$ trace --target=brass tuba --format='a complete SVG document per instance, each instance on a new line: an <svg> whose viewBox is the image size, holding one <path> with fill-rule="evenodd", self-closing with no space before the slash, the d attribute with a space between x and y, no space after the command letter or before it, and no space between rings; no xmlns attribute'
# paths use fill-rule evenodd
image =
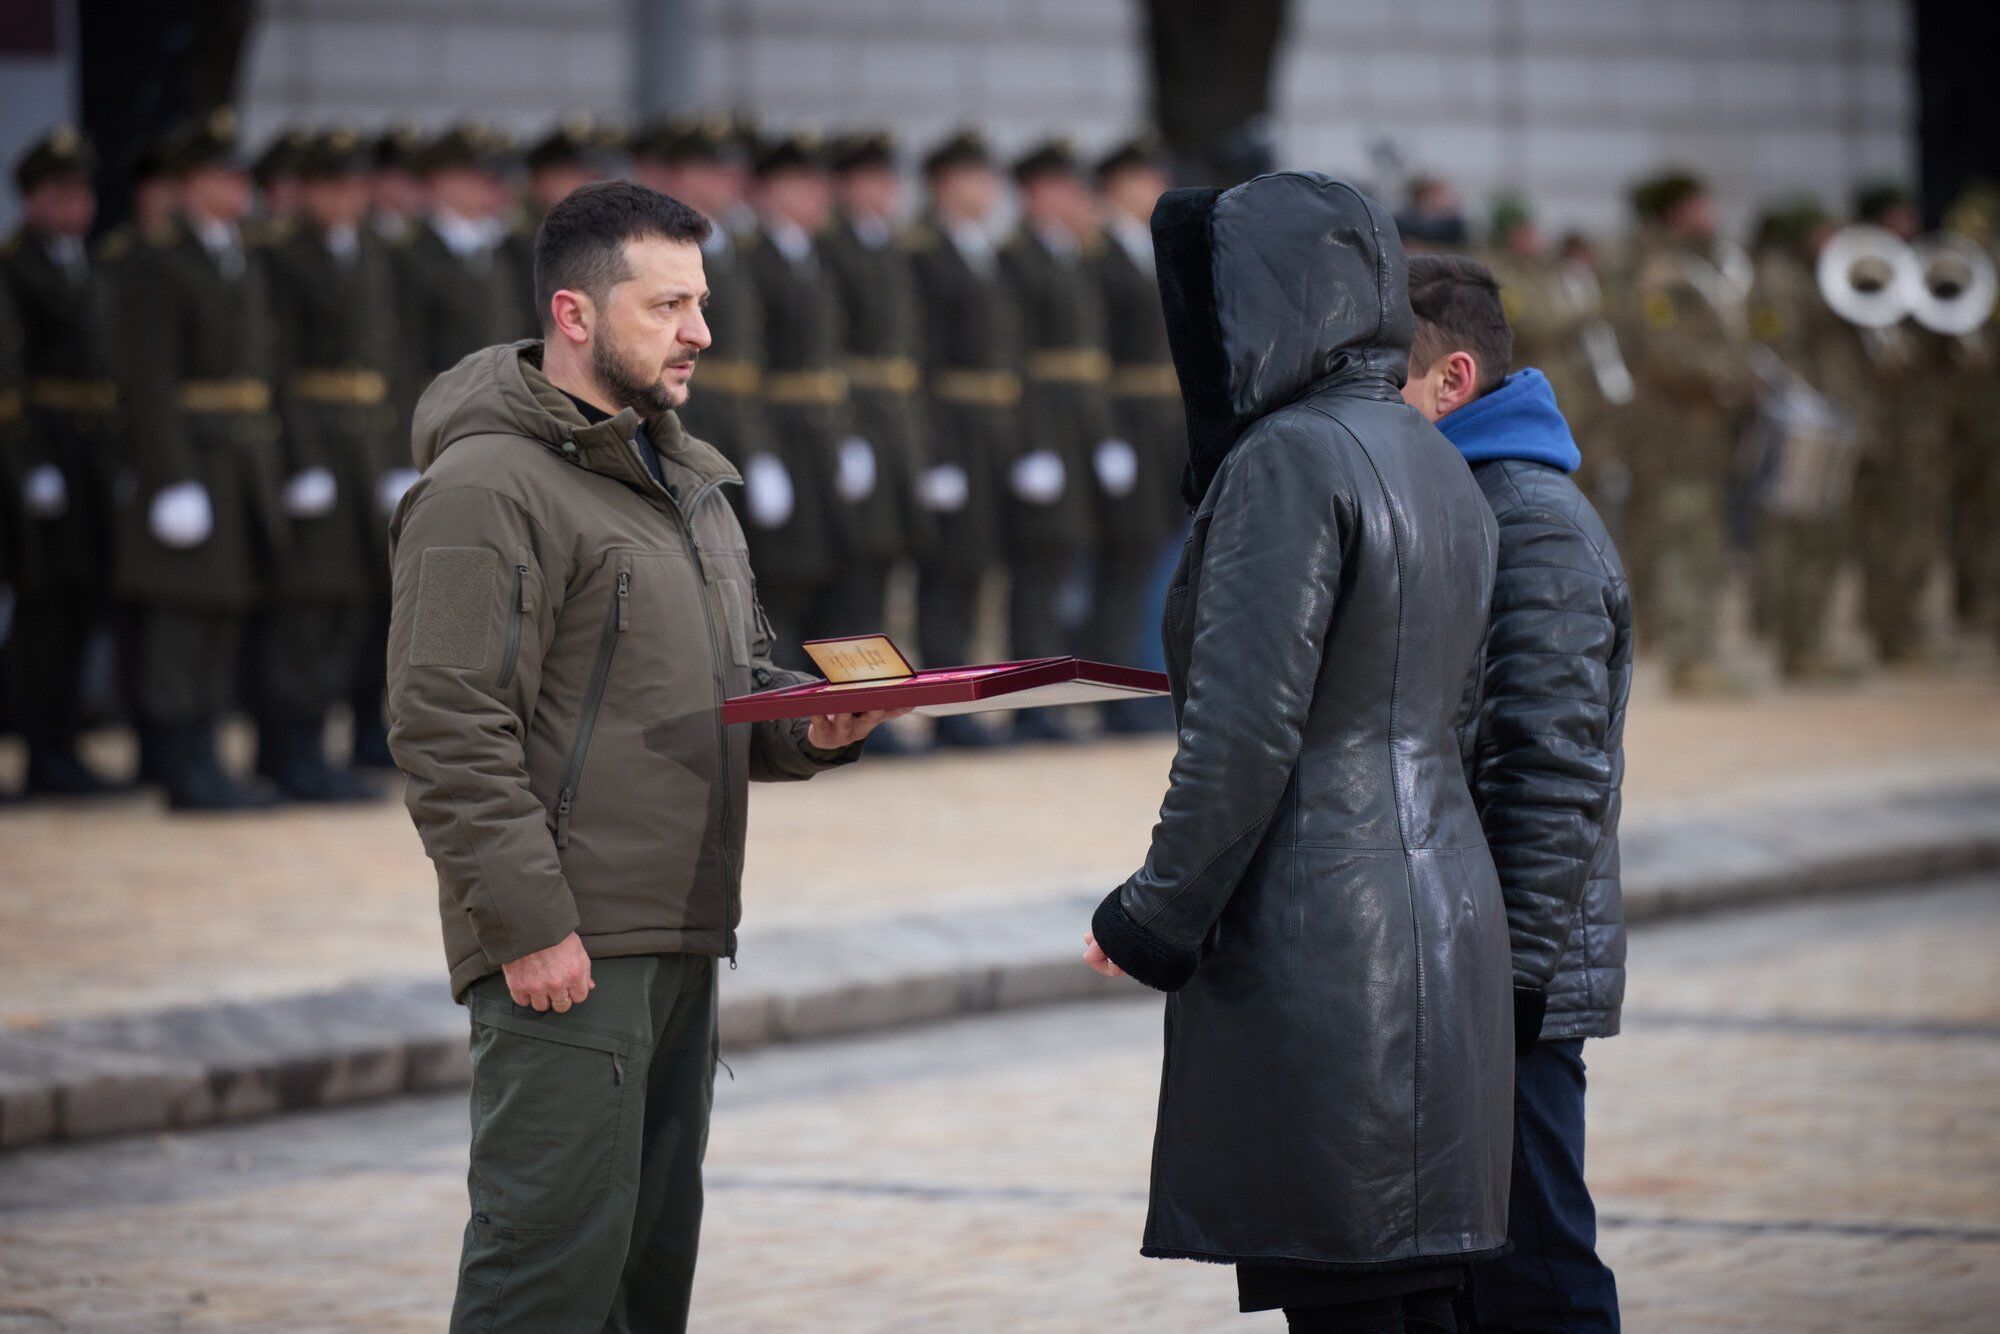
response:
<svg viewBox="0 0 2000 1334"><path fill-rule="evenodd" d="M1828 306L1844 320L1864 330L1885 330L1896 326L1911 312L1924 282L1917 255L1910 245L1885 229L1865 224L1851 224L1836 231L1821 248L1816 265L1817 285Z"/></svg>
<svg viewBox="0 0 2000 1334"><path fill-rule="evenodd" d="M1949 337L1964 337L1981 329L1992 316L2000 286L1992 258L1975 241L1953 232L1941 231L1921 237L1911 244L1918 278L1911 296L1911 314L1925 329Z"/></svg>

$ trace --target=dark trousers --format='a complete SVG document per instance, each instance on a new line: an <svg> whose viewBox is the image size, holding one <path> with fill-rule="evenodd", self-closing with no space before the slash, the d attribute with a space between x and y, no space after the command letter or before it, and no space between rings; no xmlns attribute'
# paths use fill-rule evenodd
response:
<svg viewBox="0 0 2000 1334"><path fill-rule="evenodd" d="M167 725L190 725L217 721L235 705L246 617L236 612L199 610L158 603L145 605L138 611L136 686L140 715L147 723Z"/></svg>
<svg viewBox="0 0 2000 1334"><path fill-rule="evenodd" d="M263 722L320 722L334 704L350 696L359 645L366 636L365 610L360 604L330 600L286 600L264 608L253 622L250 659L254 713Z"/></svg>
<svg viewBox="0 0 2000 1334"><path fill-rule="evenodd" d="M32 744L68 751L83 723L82 697L87 653L92 636L110 613L101 596L82 590L36 590L22 595L16 608L15 623L23 697L22 704L23 730Z"/></svg>
<svg viewBox="0 0 2000 1334"><path fill-rule="evenodd" d="M1009 560L1010 588L1007 617L1009 641L1007 655L1016 660L1062 656L1069 652L1068 637L1059 614L1058 601L1076 561L1067 553L1023 555Z"/></svg>
<svg viewBox="0 0 2000 1334"><path fill-rule="evenodd" d="M488 976L468 989L473 1067L470 1204L451 1326L453 1331L616 1332L682 1331L686 1326L703 1208L702 1165L707 1139L717 1048L716 961L693 955L652 955L593 960L594 992L564 1015L514 1006L501 975Z"/></svg>
<svg viewBox="0 0 2000 1334"><path fill-rule="evenodd" d="M857 560L848 563L827 597L823 626L826 636L858 635L879 633L886 630L887 589L891 566L888 562L873 559Z"/></svg>
<svg viewBox="0 0 2000 1334"><path fill-rule="evenodd" d="M918 651L924 667L935 668L968 664L970 648L976 626L981 575L977 569L957 565L927 564L920 569L918 593Z"/></svg>
<svg viewBox="0 0 2000 1334"><path fill-rule="evenodd" d="M1620 1329L1614 1274L1596 1255L1596 1215L1584 1177L1586 1076L1581 1039L1542 1042L1516 1065L1514 1147L1510 1195L1509 1236L1515 1250L1503 1258L1473 1265L1469 1287L1475 1330L1490 1334L1506 1331L1593 1334Z"/></svg>

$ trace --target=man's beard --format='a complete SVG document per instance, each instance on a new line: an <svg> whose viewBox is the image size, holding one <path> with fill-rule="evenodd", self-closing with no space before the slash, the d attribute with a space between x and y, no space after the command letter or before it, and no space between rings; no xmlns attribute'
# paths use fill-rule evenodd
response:
<svg viewBox="0 0 2000 1334"><path fill-rule="evenodd" d="M673 387L663 379L664 365L649 375L635 370L622 355L622 348L607 333L594 342L592 350L592 372L613 402L620 407L631 407L644 418L652 418L671 410L676 406ZM694 360L694 353L666 364L672 366L690 363Z"/></svg>

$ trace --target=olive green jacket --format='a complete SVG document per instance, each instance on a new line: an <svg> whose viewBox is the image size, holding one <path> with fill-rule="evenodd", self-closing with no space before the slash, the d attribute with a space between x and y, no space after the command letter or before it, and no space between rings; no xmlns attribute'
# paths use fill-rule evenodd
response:
<svg viewBox="0 0 2000 1334"><path fill-rule="evenodd" d="M742 532L718 490L739 478L711 447L686 435L670 412L647 424L663 463L664 487L645 471L633 438L639 423L631 409L594 426L541 374L537 341L478 351L435 380L418 404L413 435L420 477L391 521L393 596L389 654L390 746L408 779L407 804L436 870L453 994L507 962L555 944L575 930L593 957L661 953L734 955L748 780L802 779L859 755L811 748L803 719L725 728L718 711L725 697L809 680L772 667L770 631L757 603Z"/></svg>

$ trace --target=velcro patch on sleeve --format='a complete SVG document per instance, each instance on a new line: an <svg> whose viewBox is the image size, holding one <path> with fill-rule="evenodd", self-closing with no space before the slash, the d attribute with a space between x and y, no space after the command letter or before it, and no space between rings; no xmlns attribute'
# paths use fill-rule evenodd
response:
<svg viewBox="0 0 2000 1334"><path fill-rule="evenodd" d="M432 547L422 552L417 603L412 625L410 664L480 670L486 665L495 597L499 553L490 547L445 547Z"/></svg>

